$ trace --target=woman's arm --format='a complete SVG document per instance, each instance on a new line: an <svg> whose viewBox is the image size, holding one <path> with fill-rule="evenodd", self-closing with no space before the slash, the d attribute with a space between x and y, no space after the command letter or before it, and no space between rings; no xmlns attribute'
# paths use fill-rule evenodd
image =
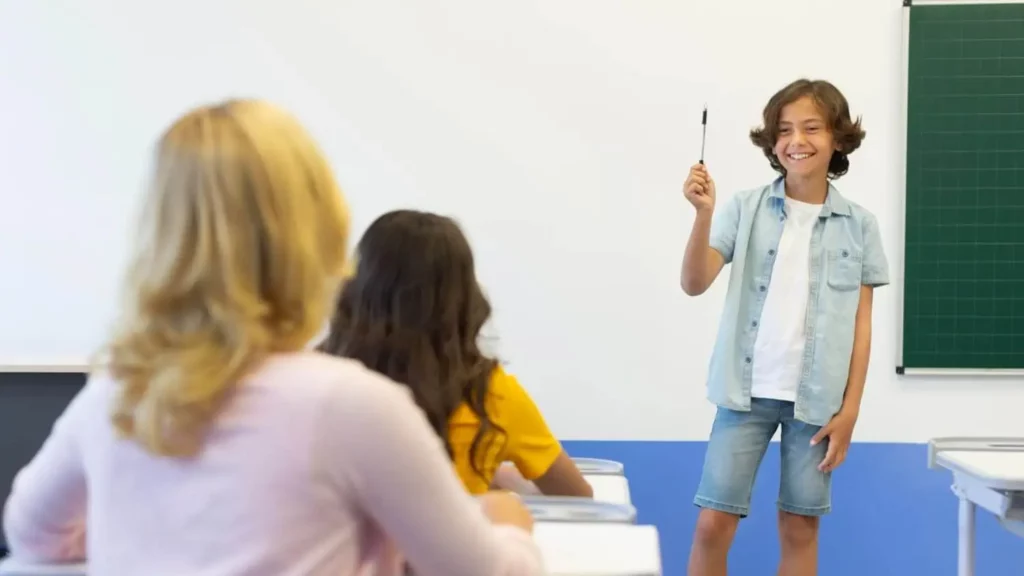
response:
<svg viewBox="0 0 1024 576"><path fill-rule="evenodd" d="M50 434L37 454L16 476L3 513L3 528L12 557L24 562L41 563L61 563L85 560L85 538L87 489L79 444L82 435L88 432L82 424L91 404L88 385L74 398L65 411L56 421Z"/></svg>
<svg viewBox="0 0 1024 576"><path fill-rule="evenodd" d="M415 573L425 576L477 576L484 574L499 576L531 576L544 574L540 553L531 536L532 519L523 507L521 511L507 509L519 503L505 502L496 508L489 502L494 523L488 519L478 501L467 493L454 471L442 444L406 389L375 373L360 371L359 382L338 385L347 392L331 397L322 432L330 451L320 456L331 466L329 471L341 490L354 493L356 500L396 544Z"/></svg>

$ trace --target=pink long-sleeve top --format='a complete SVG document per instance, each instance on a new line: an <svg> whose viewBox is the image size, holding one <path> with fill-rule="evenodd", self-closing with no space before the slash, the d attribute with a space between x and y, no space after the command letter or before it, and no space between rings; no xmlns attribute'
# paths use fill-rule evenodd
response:
<svg viewBox="0 0 1024 576"><path fill-rule="evenodd" d="M40 452L17 476L4 510L3 525L13 558L28 562L68 562L88 558L90 573L108 576L388 575L400 573L403 559L421 576L530 576L544 574L540 554L530 535L517 527L492 525L458 480L440 442L406 389L354 362L310 352L274 356L242 383L230 404L215 421L203 451L193 460L156 457L116 435L108 417L116 389L109 377L95 374L58 420Z"/></svg>

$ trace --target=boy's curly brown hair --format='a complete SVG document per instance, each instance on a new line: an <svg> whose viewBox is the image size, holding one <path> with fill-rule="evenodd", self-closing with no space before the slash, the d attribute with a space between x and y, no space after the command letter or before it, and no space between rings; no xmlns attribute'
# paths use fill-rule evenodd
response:
<svg viewBox="0 0 1024 576"><path fill-rule="evenodd" d="M828 175L830 179L838 179L849 170L849 155L861 145L866 133L861 127L861 117L852 120L846 98L833 84L824 80L799 79L786 86L773 95L763 110L763 126L750 131L750 140L761 149L773 168L785 177L786 172L773 151L779 135L779 123L781 114L784 107L804 97L811 97L819 108L839 149L833 152L828 167Z"/></svg>

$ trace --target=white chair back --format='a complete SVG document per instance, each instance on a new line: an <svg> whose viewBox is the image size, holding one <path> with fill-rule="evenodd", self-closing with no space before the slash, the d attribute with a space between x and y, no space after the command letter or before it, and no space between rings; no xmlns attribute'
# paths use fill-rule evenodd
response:
<svg viewBox="0 0 1024 576"><path fill-rule="evenodd" d="M624 463L611 460L581 457L572 459L583 475L625 475Z"/></svg>
<svg viewBox="0 0 1024 576"><path fill-rule="evenodd" d="M631 504L631 496L628 479L624 476L616 475L585 475L584 477L591 486L593 490L593 497L595 501L607 502L615 504Z"/></svg>

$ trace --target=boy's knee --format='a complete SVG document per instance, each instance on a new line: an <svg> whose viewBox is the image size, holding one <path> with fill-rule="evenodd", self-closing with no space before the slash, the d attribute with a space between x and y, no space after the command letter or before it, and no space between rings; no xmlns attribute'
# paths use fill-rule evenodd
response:
<svg viewBox="0 0 1024 576"><path fill-rule="evenodd" d="M798 548L815 544L817 540L820 518L815 516L807 516L779 511L779 523L780 539L784 546Z"/></svg>
<svg viewBox="0 0 1024 576"><path fill-rule="evenodd" d="M703 548L715 548L728 547L731 543L736 531L739 520L739 516L715 510L703 509L699 514L694 537L696 543Z"/></svg>

